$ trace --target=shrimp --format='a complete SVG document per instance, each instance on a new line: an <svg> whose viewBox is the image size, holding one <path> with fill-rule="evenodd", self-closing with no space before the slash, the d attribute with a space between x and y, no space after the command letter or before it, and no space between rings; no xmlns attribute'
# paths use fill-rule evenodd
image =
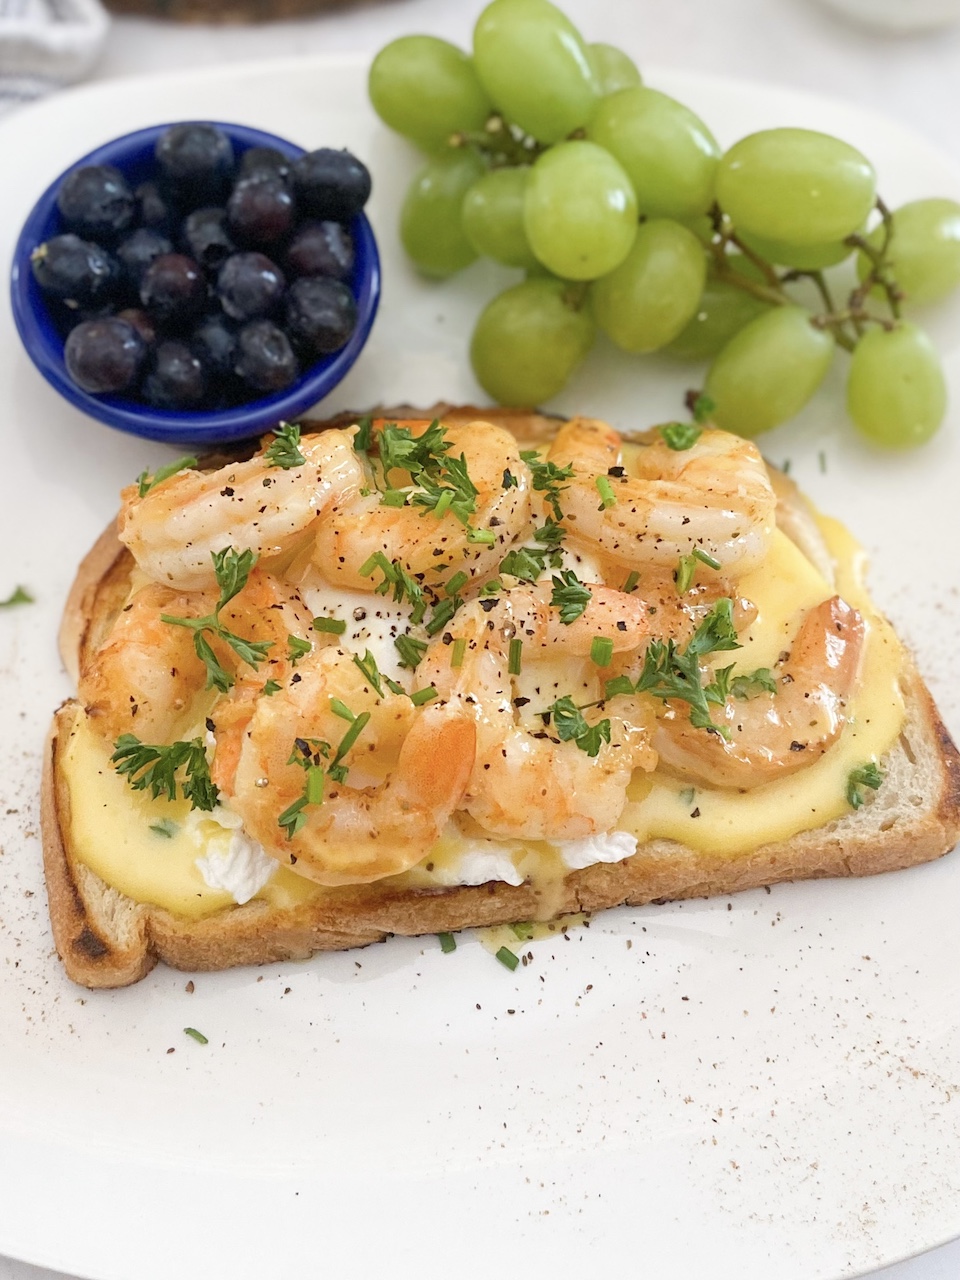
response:
<svg viewBox="0 0 960 1280"><path fill-rule="evenodd" d="M622 466L619 435L603 422L575 418L561 429L548 454L549 462L574 468L574 475L559 495L565 523L572 537L594 545L618 563L642 570L645 566L676 567L679 557L699 550L719 561L723 573L739 575L759 565L765 557L775 525L776 500L761 455L752 443L718 429L705 429L688 450L672 451L656 430L636 438L644 445L629 472ZM617 501L608 507L598 500L597 478L606 478Z"/></svg>
<svg viewBox="0 0 960 1280"><path fill-rule="evenodd" d="M329 505L359 491L364 483L364 470L352 444L355 428L328 430L301 438L299 448L305 463L285 469L268 463L263 449L247 461L229 464L211 472L185 470L155 486L141 498L135 484L124 489L118 528L120 540L128 547L141 569L154 581L191 591L215 585L212 554L226 547L256 552L260 556L278 555L291 548Z"/></svg>
<svg viewBox="0 0 960 1280"><path fill-rule="evenodd" d="M464 458L468 475L475 490L475 511L469 519L473 528L493 534L492 543L470 542L468 529L452 510L437 518L433 511L414 505L395 507L384 505L379 492L360 497L351 489L325 512L318 523L314 559L327 581L346 587L372 592L381 579L376 574L364 575L361 571L373 554L380 553L389 561L397 561L426 588L438 587L460 569L472 579L482 579L495 571L511 543L532 528L530 474L513 436L503 428L481 421L449 427L444 433L450 459ZM415 436L423 434L430 425L429 421L405 423ZM390 471L394 478L406 473Z"/></svg>
<svg viewBox="0 0 960 1280"><path fill-rule="evenodd" d="M162 623L161 614L198 618L212 611L216 598L212 593L182 593L154 583L139 589L119 613L105 641L81 671L77 689L93 728L111 742L124 733L136 733L143 741L166 742L195 697L205 686L206 670L194 651L193 634L189 629Z"/></svg>
<svg viewBox="0 0 960 1280"><path fill-rule="evenodd" d="M110 741L130 731L148 743L168 742L193 712L193 704L207 683L207 668L195 650L193 629L162 621L164 617L199 618L212 615L217 599L213 592L178 592L158 584L149 584L136 592L117 618L106 640L81 673L78 689L94 728ZM256 567L241 592L220 610L219 621L232 633L250 641L269 642L267 658L255 667L241 660L227 643L213 635L205 636L219 663L236 680L230 695L213 714L224 719L261 693L266 681L282 673L288 664L288 637L310 635L311 617L295 591Z"/></svg>
<svg viewBox="0 0 960 1280"><path fill-rule="evenodd" d="M604 586L592 586L592 598L580 618L565 626L549 603L550 583L515 588L496 599L466 605L450 624L447 642L435 641L417 672L421 682L431 681L442 697L471 709L477 725L477 754L462 807L489 833L527 839L574 839L613 829L622 810L634 767L652 769L657 761L646 732L647 711L618 698L616 716L610 715L610 742L602 742L595 757L548 731L542 713L525 723L522 708L531 698L515 696L515 678L509 673L510 640L523 640L523 663L531 662L533 687L539 690L536 674L539 662L563 662L563 687L583 690L587 701L597 701L601 691L598 670L588 657L597 635L610 640L618 652L637 646L646 634L643 603ZM460 668L451 666L451 647L460 638L467 642ZM546 667L543 684L551 682ZM545 704L531 710L546 712ZM601 717L590 711L594 723Z"/></svg>
<svg viewBox="0 0 960 1280"><path fill-rule="evenodd" d="M751 788L798 771L822 755L839 736L847 720L846 703L856 687L866 628L860 613L836 595L809 611L804 617L789 655L777 665L777 694L762 693L748 701L730 700L713 714L714 724L727 730L730 739L693 727L682 705L670 703L654 734L654 743L664 764L688 777L719 787Z"/></svg>
<svg viewBox="0 0 960 1280"><path fill-rule="evenodd" d="M290 682L272 697L259 699L242 741L233 782L233 805L243 818L245 829L280 863L295 864L297 872L324 885L366 883L405 871L428 855L462 797L473 766L476 730L471 716L456 706L434 704L418 709L407 696L374 690L348 654L332 647L308 655L298 667L299 682ZM305 771L290 759L306 750L331 763L350 725L332 709L337 700L357 718L366 713L371 717L343 759L350 772L345 782L325 774L322 802L303 806L304 825L288 838L278 819L305 794Z"/></svg>

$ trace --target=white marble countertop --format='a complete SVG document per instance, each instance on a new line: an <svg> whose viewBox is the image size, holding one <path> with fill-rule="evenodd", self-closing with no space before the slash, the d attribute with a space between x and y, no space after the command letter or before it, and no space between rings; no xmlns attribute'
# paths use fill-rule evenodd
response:
<svg viewBox="0 0 960 1280"><path fill-rule="evenodd" d="M641 66L654 64L687 68L780 83L837 96L896 116L960 160L960 134L955 123L960 100L960 26L924 35L896 36L866 31L845 22L815 0L602 0L563 0L563 6L589 39L612 39L630 52ZM251 27L178 26L137 19L115 19L94 79L105 80L235 61L338 50L374 51L395 35L425 30L466 44L481 0L393 0L305 20ZM872 1280L955 1280L960 1274L960 1241L875 1273ZM0 1280L59 1280L55 1273L0 1257Z"/></svg>

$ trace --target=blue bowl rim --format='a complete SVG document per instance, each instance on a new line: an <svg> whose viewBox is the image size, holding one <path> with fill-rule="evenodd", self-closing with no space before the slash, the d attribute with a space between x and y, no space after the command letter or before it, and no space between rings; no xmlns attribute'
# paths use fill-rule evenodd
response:
<svg viewBox="0 0 960 1280"><path fill-rule="evenodd" d="M11 302L16 329L29 356L46 381L78 409L108 426L151 439L173 443L213 444L240 440L262 434L273 423L295 417L332 391L356 361L369 335L379 304L381 281L379 254L371 225L363 212L350 222L359 258L367 265L357 290L358 323L347 344L284 391L222 411L193 413L157 410L114 397L96 397L80 389L67 374L63 361L63 343L58 339L55 346L39 321L30 295L32 280L29 264L31 251L44 239L46 226L55 210L56 196L66 175L84 165L123 163L124 154L153 142L172 125L202 121L172 121L133 131L108 141L72 163L55 178L33 206L16 241L11 271ZM272 147L293 158L306 153L304 148L280 136L248 126L228 122L204 121L222 129L245 149L255 146Z"/></svg>

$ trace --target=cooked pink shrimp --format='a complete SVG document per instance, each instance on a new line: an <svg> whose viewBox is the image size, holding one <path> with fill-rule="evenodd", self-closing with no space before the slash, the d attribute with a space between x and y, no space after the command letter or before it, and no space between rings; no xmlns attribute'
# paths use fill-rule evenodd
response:
<svg viewBox="0 0 960 1280"><path fill-rule="evenodd" d="M847 721L846 704L856 687L866 627L859 612L835 596L806 613L789 655L775 669L777 693L762 693L747 701L733 699L713 711L713 722L728 731L730 739L692 726L683 703L667 703L666 714L659 720L653 740L663 763L688 777L719 787L752 788L800 770L819 758L837 739Z"/></svg>
<svg viewBox="0 0 960 1280"><path fill-rule="evenodd" d="M242 740L233 785L233 804L244 820L245 829L279 862L296 865L298 873L325 885L369 882L402 872L428 855L463 795L474 761L475 727L470 715L456 706L432 704L418 710L407 696L376 692L347 653L327 648L308 655L297 668L298 682L290 681L272 697L259 698ZM325 775L322 801L302 806L303 825L289 837L278 820L305 795L306 773L290 756L316 753L321 768L332 762L351 724L332 708L340 704L356 718L368 712L370 719L342 760L350 772L343 783Z"/></svg>
<svg viewBox="0 0 960 1280"><path fill-rule="evenodd" d="M394 507L383 504L380 492L359 497L354 489L330 506L318 522L314 560L329 583L371 592L382 580L380 573L361 573L371 556L379 552L390 562L397 561L426 588L439 585L461 570L472 579L483 579L495 571L511 543L531 528L531 480L514 437L501 427L482 421L446 428L445 440L450 446L447 457L464 459L470 482L477 491L470 526L493 535L491 543L469 541L469 530L451 510L437 518L433 511L417 505ZM404 422L415 436L424 433L430 422ZM393 470L390 483L410 483L410 476Z"/></svg>
<svg viewBox="0 0 960 1280"><path fill-rule="evenodd" d="M592 598L579 618L566 626L550 603L550 583L515 588L494 599L465 606L450 623L446 639L434 643L417 672L420 685L434 684L442 696L469 709L477 725L477 753L462 807L491 834L533 839L575 839L613 829L626 801L626 793L634 768L653 768L657 760L647 737L648 710L618 698L614 714L588 710L587 723L610 720L610 742L601 741L597 754L590 756L573 741L561 741L541 716L527 717L521 707L531 699L515 696L519 685L509 669L510 641L522 640L521 655L525 677L549 659L550 673L543 680L555 688L559 665L565 669L564 687L583 692L586 701L595 701L602 692L600 671L588 659L595 637L607 638L618 652L638 646L646 635L643 603L604 586L591 586ZM466 641L459 667L451 666L456 641ZM543 705L530 708L545 713L550 696L543 696Z"/></svg>
<svg viewBox="0 0 960 1280"><path fill-rule="evenodd" d="M111 742L124 733L135 733L141 740L152 743L165 742L206 681L206 670L195 651L191 630L162 623L161 614L198 618L212 611L217 598L211 593L184 593L156 584L148 584L133 596L118 615L104 643L81 670L77 691L95 730Z"/></svg>
<svg viewBox="0 0 960 1280"><path fill-rule="evenodd" d="M675 569L680 557L699 549L719 561L722 573L738 575L762 563L774 530L776 501L761 455L752 443L718 429L706 429L688 450L671 450L656 429L635 439L643 446L629 469L623 468L619 433L600 421L576 418L561 428L547 456L559 466L573 466L574 476L559 495L565 522L573 538L595 546L621 564L642 570L646 565ZM606 479L617 501L605 507L598 497L597 478Z"/></svg>
<svg viewBox="0 0 960 1280"><path fill-rule="evenodd" d="M352 446L354 428L330 430L303 437L298 445L305 463L285 469L267 462L265 448L246 461L230 464L210 473L187 469L160 483L140 498L136 484L124 489L118 527L120 540L127 545L141 569L154 581L189 590L215 586L212 554L226 547L257 552L260 557L280 554L295 545L330 504L358 491L364 483L363 467Z"/></svg>

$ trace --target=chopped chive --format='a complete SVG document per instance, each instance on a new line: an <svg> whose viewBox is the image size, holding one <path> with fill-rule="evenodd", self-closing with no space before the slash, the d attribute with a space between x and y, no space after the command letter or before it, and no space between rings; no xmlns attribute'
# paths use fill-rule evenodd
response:
<svg viewBox="0 0 960 1280"><path fill-rule="evenodd" d="M818 454L819 467L822 474L826 474L827 470L827 457L824 451L820 450Z"/></svg>
<svg viewBox="0 0 960 1280"><path fill-rule="evenodd" d="M515 953L505 946L503 946L496 952L496 959L511 971L514 971L520 963L519 958Z"/></svg>
<svg viewBox="0 0 960 1280"><path fill-rule="evenodd" d="M592 639L590 654L591 659L598 667L605 667L609 665L612 659L614 650L614 644L612 638L597 636Z"/></svg>
<svg viewBox="0 0 960 1280"><path fill-rule="evenodd" d="M636 571L632 571L628 576L621 590L626 594L631 593L636 587L639 581L640 574Z"/></svg>
<svg viewBox="0 0 960 1280"><path fill-rule="evenodd" d="M400 666L415 669L425 654L427 647L427 642L414 639L408 635L404 634L399 636L394 640L394 644L400 656Z"/></svg>
<svg viewBox="0 0 960 1280"><path fill-rule="evenodd" d="M622 675L606 682L604 688L604 700L608 700L616 696L622 695L629 696L633 695L636 691L634 683L626 676Z"/></svg>
<svg viewBox="0 0 960 1280"><path fill-rule="evenodd" d="M294 667L302 657L311 652L313 645L309 640L304 640L292 634L287 636L288 646L288 658Z"/></svg>
<svg viewBox="0 0 960 1280"><path fill-rule="evenodd" d="M693 557L714 570L719 570L721 567L721 562L698 547L692 551Z"/></svg>
<svg viewBox="0 0 960 1280"><path fill-rule="evenodd" d="M495 542L495 536L492 530L485 529L467 528L466 539L468 543L475 544L493 545Z"/></svg>
<svg viewBox="0 0 960 1280"><path fill-rule="evenodd" d="M312 627L316 632L337 635L341 635L345 633L348 624L344 620L327 617L315 617L312 622Z"/></svg>
<svg viewBox="0 0 960 1280"><path fill-rule="evenodd" d="M460 596L442 601L435 606L430 619L425 625L425 632L432 637L438 633L454 615L464 602Z"/></svg>
<svg viewBox="0 0 960 1280"><path fill-rule="evenodd" d="M323 799L325 774L322 766L310 765L306 771L306 786L305 791L306 803L316 805L321 804Z"/></svg>
<svg viewBox="0 0 960 1280"><path fill-rule="evenodd" d="M447 954L454 952L457 947L456 939L452 933L446 932L442 932L437 935L442 953Z"/></svg>
<svg viewBox="0 0 960 1280"><path fill-rule="evenodd" d="M265 683L262 689L262 694L265 696L272 696L280 690L281 686L278 682L272 679L268 679Z"/></svg>
<svg viewBox="0 0 960 1280"><path fill-rule="evenodd" d="M403 508L406 504L407 495L404 491L397 489L387 489L381 496L381 505L385 505L393 508Z"/></svg>
<svg viewBox="0 0 960 1280"><path fill-rule="evenodd" d="M355 714L339 699L335 697L331 697L330 702L330 708L333 713L339 717L351 723L356 719Z"/></svg>
<svg viewBox="0 0 960 1280"><path fill-rule="evenodd" d="M509 674L514 675L518 675L521 673L523 640L519 638L513 638L509 644L508 669Z"/></svg>
<svg viewBox="0 0 960 1280"><path fill-rule="evenodd" d="M382 553L374 552L360 567L359 574L364 577L372 575L373 572L382 558Z"/></svg>
<svg viewBox="0 0 960 1280"><path fill-rule="evenodd" d="M333 765L338 765L350 750L371 718L370 712L364 712L354 718L338 747L334 758Z"/></svg>
<svg viewBox="0 0 960 1280"><path fill-rule="evenodd" d="M511 930L520 941L529 941L533 939L535 930L534 922L516 922L511 924Z"/></svg>
<svg viewBox="0 0 960 1280"><path fill-rule="evenodd" d="M483 585L481 589L480 594L484 596L488 596L497 594L502 591L503 585L500 578L494 578Z"/></svg>
<svg viewBox="0 0 960 1280"><path fill-rule="evenodd" d="M469 576L465 571L458 571L446 584L444 589L447 596L452 597L456 595L464 585L468 584Z"/></svg>
<svg viewBox="0 0 960 1280"><path fill-rule="evenodd" d="M466 648L466 640L463 636L455 640L451 652L451 668L461 668L464 659Z"/></svg>
<svg viewBox="0 0 960 1280"><path fill-rule="evenodd" d="M674 575L678 594L683 595L688 591L692 583L696 568L694 558L691 554L690 556L680 556L677 570Z"/></svg>
<svg viewBox="0 0 960 1280"><path fill-rule="evenodd" d="M169 819L163 819L155 823L150 825L150 830L167 839L172 839L176 831L176 825Z"/></svg>
<svg viewBox="0 0 960 1280"><path fill-rule="evenodd" d="M383 694L381 674L378 669L374 656L368 648L361 659L358 655L353 655L352 661L381 698Z"/></svg>
<svg viewBox="0 0 960 1280"><path fill-rule="evenodd" d="M672 451L685 451L691 448L697 441L702 433L702 429L694 423L686 423L674 422L660 426L659 431L664 441Z"/></svg>
<svg viewBox="0 0 960 1280"><path fill-rule="evenodd" d="M452 505L455 495L454 489L444 489L441 493L433 509L434 515L437 519L442 518Z"/></svg>
<svg viewBox="0 0 960 1280"><path fill-rule="evenodd" d="M435 699L439 696L435 686L431 685L410 695L413 705L419 707Z"/></svg>
<svg viewBox="0 0 960 1280"><path fill-rule="evenodd" d="M601 499L603 509L607 509L616 504L617 499L609 479L605 476L596 476L595 484Z"/></svg>
<svg viewBox="0 0 960 1280"><path fill-rule="evenodd" d="M198 1043L202 1045L207 1045L209 1042L208 1038L195 1028L190 1027L186 1027L183 1029L185 1034L193 1039Z"/></svg>
<svg viewBox="0 0 960 1280"><path fill-rule="evenodd" d="M11 607L24 604L34 603L34 597L22 586L18 585L8 597L0 602L0 607Z"/></svg>

